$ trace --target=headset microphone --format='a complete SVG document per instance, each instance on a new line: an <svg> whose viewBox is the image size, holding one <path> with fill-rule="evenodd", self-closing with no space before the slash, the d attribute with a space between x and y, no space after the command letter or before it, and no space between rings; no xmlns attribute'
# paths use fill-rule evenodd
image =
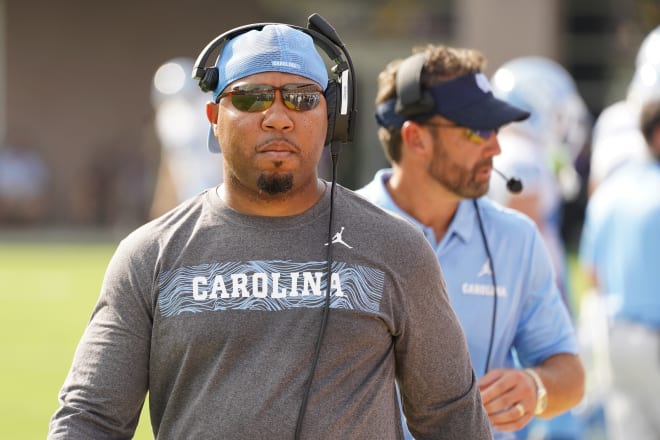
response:
<svg viewBox="0 0 660 440"><path fill-rule="evenodd" d="M506 181L506 186L509 192L516 194L520 193L523 189L523 185L521 180L517 178L513 177L507 177L501 172L495 168L493 169L496 173Z"/></svg>

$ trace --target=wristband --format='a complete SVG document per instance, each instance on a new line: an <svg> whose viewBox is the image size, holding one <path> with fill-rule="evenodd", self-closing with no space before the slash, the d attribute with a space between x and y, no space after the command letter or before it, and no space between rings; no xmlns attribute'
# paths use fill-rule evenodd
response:
<svg viewBox="0 0 660 440"><path fill-rule="evenodd" d="M534 381L536 385L537 397L536 404L534 412L535 415L539 415L543 413L547 407L548 401L547 395L547 391L540 377L532 368L527 368L522 371L527 373Z"/></svg>

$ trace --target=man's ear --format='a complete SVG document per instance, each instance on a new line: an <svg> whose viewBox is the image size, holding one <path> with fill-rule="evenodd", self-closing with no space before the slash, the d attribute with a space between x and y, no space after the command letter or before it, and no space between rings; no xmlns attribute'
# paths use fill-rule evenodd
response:
<svg viewBox="0 0 660 440"><path fill-rule="evenodd" d="M426 154L429 150L431 143L430 133L422 128L418 123L411 121L405 121L401 128L401 137L403 144L403 148L410 150L413 154Z"/></svg>
<svg viewBox="0 0 660 440"><path fill-rule="evenodd" d="M209 101L206 105L206 114L208 119L211 124L217 124L218 114L218 104L215 103L211 101Z"/></svg>

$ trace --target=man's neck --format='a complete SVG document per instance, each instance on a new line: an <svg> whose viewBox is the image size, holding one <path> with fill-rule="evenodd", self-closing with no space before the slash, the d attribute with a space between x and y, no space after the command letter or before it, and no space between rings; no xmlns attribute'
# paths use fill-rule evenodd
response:
<svg viewBox="0 0 660 440"><path fill-rule="evenodd" d="M438 244L445 235L454 216L461 198L448 190L424 173L411 173L395 168L394 173L386 185L388 192L398 207L424 225L433 229Z"/></svg>

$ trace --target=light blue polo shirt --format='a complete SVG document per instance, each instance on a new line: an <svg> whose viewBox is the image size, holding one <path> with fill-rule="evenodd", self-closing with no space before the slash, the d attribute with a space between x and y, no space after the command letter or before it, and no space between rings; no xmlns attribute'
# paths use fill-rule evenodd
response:
<svg viewBox="0 0 660 440"><path fill-rule="evenodd" d="M497 315L495 325L495 337L489 368L515 368L514 349L522 366L534 366L553 354L562 353L576 354L578 349L573 326L556 285L551 260L539 233L533 222L521 213L498 205L486 198L479 198L478 204L493 262L497 284ZM492 280L485 248L479 229L478 219L471 198L461 202L445 236L438 244L432 228L424 226L399 208L390 197L385 184L393 172L389 169L378 171L373 181L356 192L374 203L407 219L422 230L434 249L442 267L449 296L466 335L472 361L478 377L483 376L490 338L494 302Z"/></svg>
<svg viewBox="0 0 660 440"><path fill-rule="evenodd" d="M641 160L626 165L600 184L588 202L580 247L580 259L582 264L595 270L602 290L606 296L609 312L613 318L639 323L660 330L660 162L651 159Z"/></svg>
<svg viewBox="0 0 660 440"><path fill-rule="evenodd" d="M501 206L485 197L477 200L494 267L498 292L496 308L495 335L490 362L490 369L535 366L551 355L562 353L577 354L578 348L573 325L555 282L555 277L549 254L535 225L529 218L518 212ZM384 169L377 172L373 180L356 192L379 206L405 218L422 230L435 251L442 268L449 297L465 333L476 377L483 376L490 342L494 305L493 284L486 251L479 228L478 219L471 199L461 201L447 232L439 244L431 227L426 227L403 211L395 204L385 186L392 173L392 169ZM515 438L515 434L496 432L496 439Z"/></svg>

